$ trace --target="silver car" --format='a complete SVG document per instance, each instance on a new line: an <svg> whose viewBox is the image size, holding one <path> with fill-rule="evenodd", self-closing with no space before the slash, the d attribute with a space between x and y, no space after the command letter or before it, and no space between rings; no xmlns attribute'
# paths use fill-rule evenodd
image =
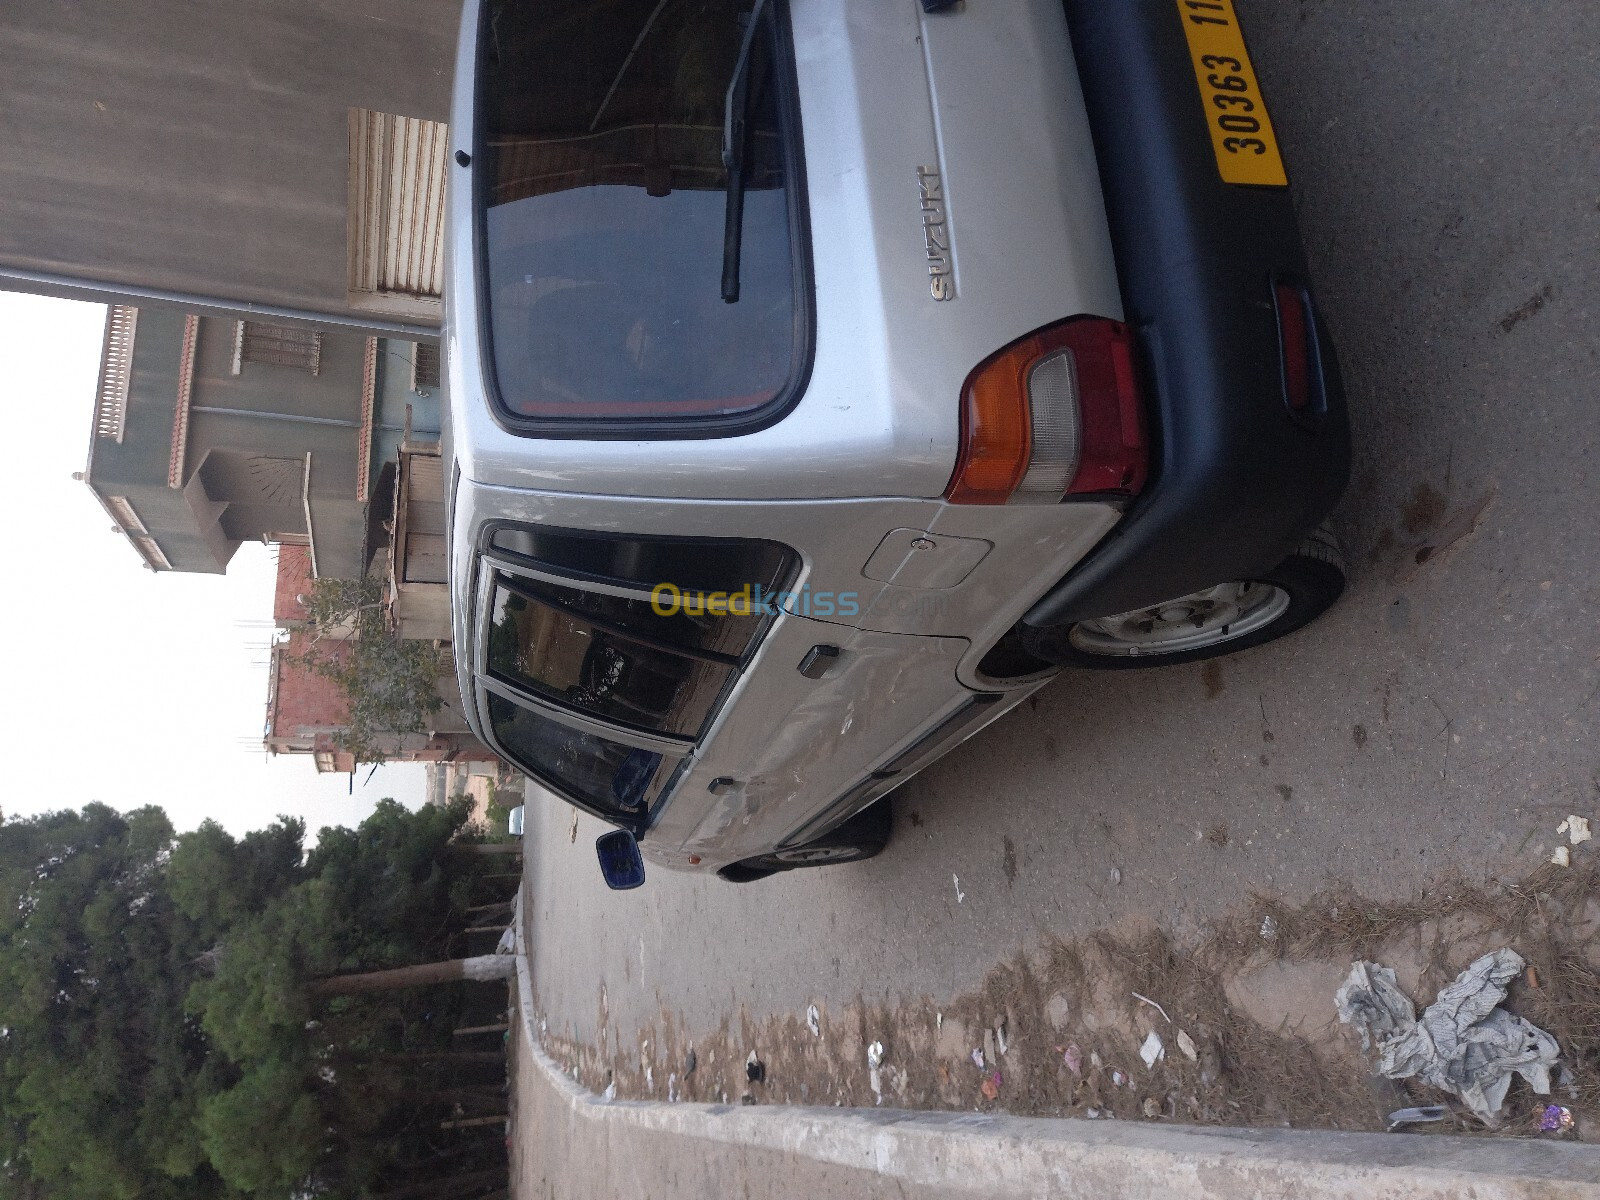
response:
<svg viewBox="0 0 1600 1200"><path fill-rule="evenodd" d="M1192 661L1282 637L1332 604L1345 578L1325 521L1349 475L1349 433L1334 354L1311 296L1279 145L1230 0L878 0L467 0L456 67L445 302L452 597L460 688L484 742L557 795L619 827L600 847L608 882L629 887L643 879L639 858L745 882L783 869L871 857L888 838L887 793L1070 667L1118 669Z"/></svg>

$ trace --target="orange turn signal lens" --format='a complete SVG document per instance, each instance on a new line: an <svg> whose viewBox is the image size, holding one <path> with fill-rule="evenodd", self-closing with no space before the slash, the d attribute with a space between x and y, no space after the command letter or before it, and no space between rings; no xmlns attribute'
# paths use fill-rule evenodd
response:
<svg viewBox="0 0 1600 1200"><path fill-rule="evenodd" d="M963 504L1058 503L1065 494L1137 494L1148 477L1148 447L1130 329L1121 323L1098 317L1078 317L1044 328L1005 347L975 368L964 385L961 404L961 441L956 467L944 494L949 502Z"/></svg>
<svg viewBox="0 0 1600 1200"><path fill-rule="evenodd" d="M963 391L961 415L961 449L956 468L944 496L954 504L1006 504L1027 472L1031 453L1031 419L1026 382L1029 368L1038 356L1032 336L998 353L975 370L969 377Z"/></svg>

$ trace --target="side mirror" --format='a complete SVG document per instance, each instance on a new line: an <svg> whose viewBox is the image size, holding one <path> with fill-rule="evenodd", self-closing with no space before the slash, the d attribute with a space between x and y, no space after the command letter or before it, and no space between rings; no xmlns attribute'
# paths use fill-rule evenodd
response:
<svg viewBox="0 0 1600 1200"><path fill-rule="evenodd" d="M602 874L607 886L613 890L630 890L640 887L645 881L644 863L634 835L626 830L615 830L599 836L596 842L596 850Z"/></svg>

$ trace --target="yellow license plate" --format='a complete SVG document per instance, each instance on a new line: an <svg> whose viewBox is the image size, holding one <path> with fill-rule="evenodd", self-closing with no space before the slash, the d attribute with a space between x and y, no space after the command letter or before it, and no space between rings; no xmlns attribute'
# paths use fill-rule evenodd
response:
<svg viewBox="0 0 1600 1200"><path fill-rule="evenodd" d="M1231 0L1177 0L1221 178L1229 184L1286 187L1287 180L1277 141Z"/></svg>

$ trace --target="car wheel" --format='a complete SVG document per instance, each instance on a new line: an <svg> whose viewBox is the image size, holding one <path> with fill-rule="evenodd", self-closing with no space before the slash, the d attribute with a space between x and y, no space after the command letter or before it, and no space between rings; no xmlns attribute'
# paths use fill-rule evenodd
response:
<svg viewBox="0 0 1600 1200"><path fill-rule="evenodd" d="M1299 629L1330 607L1345 589L1346 577L1337 541L1327 529L1319 529L1292 554L1259 578L1227 582L1179 598L1128 612L1027 633L1027 649L1038 657L1060 665L1104 670L1135 669L1201 661L1272 641Z"/></svg>
<svg viewBox="0 0 1600 1200"><path fill-rule="evenodd" d="M750 882L780 871L862 861L877 856L887 845L892 827L892 813L888 800L875 803L823 836L805 844L750 858L722 869L718 875L732 882Z"/></svg>

